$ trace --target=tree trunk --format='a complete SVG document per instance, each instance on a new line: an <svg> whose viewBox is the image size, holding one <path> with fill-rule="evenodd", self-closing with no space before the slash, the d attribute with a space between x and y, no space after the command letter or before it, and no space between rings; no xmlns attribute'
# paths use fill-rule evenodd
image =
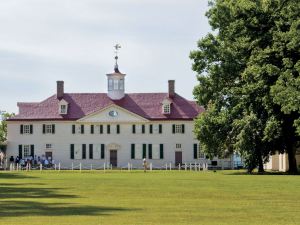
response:
<svg viewBox="0 0 300 225"><path fill-rule="evenodd" d="M291 174L297 174L298 172L296 159L295 155L296 151L296 149L293 145L289 145L287 146L287 150L288 158L289 168L288 172Z"/></svg>
<svg viewBox="0 0 300 225"><path fill-rule="evenodd" d="M258 172L260 173L264 173L265 172L264 169L263 162L261 154L257 157L260 157L258 159L259 163Z"/></svg>

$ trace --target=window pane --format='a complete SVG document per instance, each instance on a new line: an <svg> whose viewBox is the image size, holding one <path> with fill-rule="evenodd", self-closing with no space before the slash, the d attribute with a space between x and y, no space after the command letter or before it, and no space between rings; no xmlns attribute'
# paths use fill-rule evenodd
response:
<svg viewBox="0 0 300 225"><path fill-rule="evenodd" d="M113 81L114 80L110 79L108 81L108 89L109 91L113 90Z"/></svg>
<svg viewBox="0 0 300 225"><path fill-rule="evenodd" d="M118 90L120 88L118 87L119 83L118 80L114 80L114 90Z"/></svg>

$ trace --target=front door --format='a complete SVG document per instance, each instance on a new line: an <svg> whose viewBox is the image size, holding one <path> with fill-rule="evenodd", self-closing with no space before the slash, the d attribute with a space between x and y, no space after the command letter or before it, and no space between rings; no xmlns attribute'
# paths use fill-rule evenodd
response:
<svg viewBox="0 0 300 225"><path fill-rule="evenodd" d="M117 150L110 150L110 163L113 167L117 167Z"/></svg>
<svg viewBox="0 0 300 225"><path fill-rule="evenodd" d="M53 159L52 156L52 152L45 152L45 156L47 160L51 161Z"/></svg>
<svg viewBox="0 0 300 225"><path fill-rule="evenodd" d="M182 152L178 152L180 151L176 152L175 153L175 166L178 166L179 164L182 165Z"/></svg>

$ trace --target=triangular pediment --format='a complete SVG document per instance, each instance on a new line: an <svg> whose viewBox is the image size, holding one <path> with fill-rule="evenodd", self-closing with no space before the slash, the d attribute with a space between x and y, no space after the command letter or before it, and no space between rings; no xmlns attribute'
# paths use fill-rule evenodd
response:
<svg viewBox="0 0 300 225"><path fill-rule="evenodd" d="M78 121L83 122L143 122L148 121L148 120L132 112L128 111L128 110L114 104L111 105L96 112L90 114L78 120Z"/></svg>

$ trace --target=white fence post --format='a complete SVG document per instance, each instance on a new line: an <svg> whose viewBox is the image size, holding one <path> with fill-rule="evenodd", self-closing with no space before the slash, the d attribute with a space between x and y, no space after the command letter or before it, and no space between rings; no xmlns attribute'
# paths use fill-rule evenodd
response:
<svg viewBox="0 0 300 225"><path fill-rule="evenodd" d="M54 164L54 169L56 172L56 164Z"/></svg>
<svg viewBox="0 0 300 225"><path fill-rule="evenodd" d="M72 161L71 169L73 172L74 169L74 165Z"/></svg>
<svg viewBox="0 0 300 225"><path fill-rule="evenodd" d="M93 168L92 163L90 169L93 170Z"/></svg>
<svg viewBox="0 0 300 225"><path fill-rule="evenodd" d="M59 172L61 169L61 165L59 161L58 168Z"/></svg>
<svg viewBox="0 0 300 225"><path fill-rule="evenodd" d="M169 167L170 165L170 172L172 169L172 164L170 162Z"/></svg>
<svg viewBox="0 0 300 225"><path fill-rule="evenodd" d="M191 163L190 162L190 172L192 169Z"/></svg>
<svg viewBox="0 0 300 225"><path fill-rule="evenodd" d="M82 166L81 161L79 165L80 173L82 169Z"/></svg>
<svg viewBox="0 0 300 225"><path fill-rule="evenodd" d="M187 164L185 162L185 171L187 171Z"/></svg>
<svg viewBox="0 0 300 225"><path fill-rule="evenodd" d="M152 161L150 164L150 171L152 171Z"/></svg>
<svg viewBox="0 0 300 225"><path fill-rule="evenodd" d="M168 168L168 166L166 162L166 171Z"/></svg>
<svg viewBox="0 0 300 225"><path fill-rule="evenodd" d="M42 171L42 164L40 164L40 171Z"/></svg>

